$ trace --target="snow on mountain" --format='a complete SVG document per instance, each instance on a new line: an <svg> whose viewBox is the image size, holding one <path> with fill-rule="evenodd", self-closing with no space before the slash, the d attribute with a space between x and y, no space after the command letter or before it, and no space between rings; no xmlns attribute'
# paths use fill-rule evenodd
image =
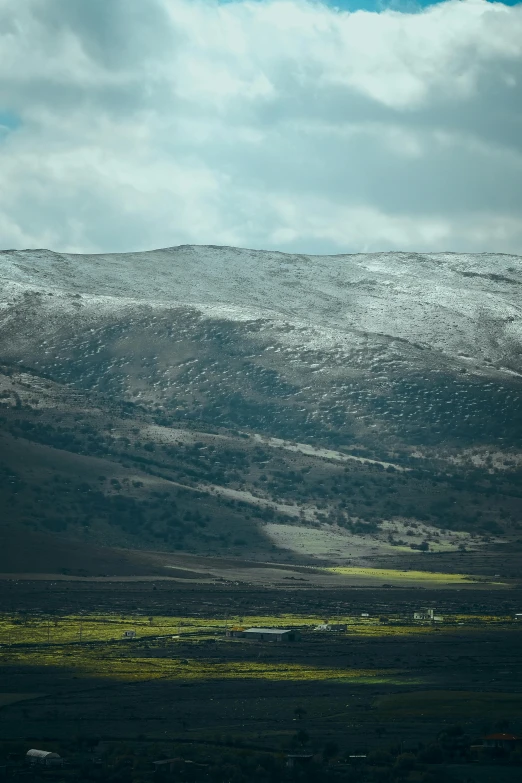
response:
<svg viewBox="0 0 522 783"><path fill-rule="evenodd" d="M99 255L58 254L45 250L5 251L0 254L0 271L5 311L5 297L14 302L25 290L83 295L83 305L95 310L111 309L135 302L159 306L190 305L207 314L235 321L262 317L277 323L287 322L314 330L313 341L324 346L347 339L390 338L441 352L465 363L475 359L482 369L492 364L517 373L522 371L522 257L501 255L382 253L328 256L309 256L211 246L183 246L148 252ZM57 298L45 308L55 309L61 301Z"/></svg>
<svg viewBox="0 0 522 783"><path fill-rule="evenodd" d="M83 391L108 394L112 400L156 410L157 423L168 426L188 420L331 448L360 443L379 459L387 460L400 443L413 450L419 444L452 444L461 448L489 444L517 446L522 440L522 257L499 255L385 253L330 256L305 256L222 247L185 246L141 253L97 255L58 254L45 250L0 252L0 360Z"/></svg>
<svg viewBox="0 0 522 783"><path fill-rule="evenodd" d="M266 521L340 526L351 535L382 535L380 547L405 546L401 533L417 546L414 534L434 537L431 546L459 546L462 541L442 542L437 529L497 534L504 529L519 537L522 424L522 258L515 256L390 253L320 257L215 247L183 246L151 252L86 256L36 250L0 252L0 443L4 449L6 493L11 493L13 444L19 444L19 481L36 482L31 520L55 531L81 520L101 539L126 546L154 542L206 552L225 551L232 542L258 554L285 543L266 532ZM22 496L15 495L20 521L29 513ZM50 516L41 522L40 498L46 496ZM78 488L67 496L69 466ZM54 485L66 476L56 504Z"/></svg>

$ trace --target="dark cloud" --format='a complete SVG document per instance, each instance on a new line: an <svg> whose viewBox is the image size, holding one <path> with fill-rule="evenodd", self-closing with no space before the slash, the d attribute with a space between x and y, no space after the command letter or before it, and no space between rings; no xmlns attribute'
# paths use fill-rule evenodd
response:
<svg viewBox="0 0 522 783"><path fill-rule="evenodd" d="M110 69L120 69L129 64L133 66L156 54L165 46L171 44L173 33L164 4L159 0L109 0L48 0L35 6L35 17L50 36L59 36L67 33L75 37L89 58Z"/></svg>

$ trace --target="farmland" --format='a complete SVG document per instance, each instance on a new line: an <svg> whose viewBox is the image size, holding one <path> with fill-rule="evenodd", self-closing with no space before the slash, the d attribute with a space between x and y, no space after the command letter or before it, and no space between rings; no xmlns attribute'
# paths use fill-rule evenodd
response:
<svg viewBox="0 0 522 783"><path fill-rule="evenodd" d="M0 618L0 690L6 695L1 707L5 738L121 737L156 743L166 736L189 742L210 743L231 741L278 749L289 747L297 730L306 729L313 747L332 740L347 750L380 746L384 732L389 743L406 733L422 741L454 721L454 712L470 731L480 731L481 722L508 719L519 721L522 704L522 668L519 655L522 627L512 618L520 593L514 591L458 590L410 589L282 590L169 582L55 582L3 580L0 586L3 607L15 596L19 611L6 611ZM299 627L300 642L272 644L225 637L225 629L238 626ZM435 606L445 619L442 623L413 622L411 609L420 605ZM347 626L344 632L323 632L314 629L326 620ZM135 638L123 639L124 631L135 631Z"/></svg>
<svg viewBox="0 0 522 783"><path fill-rule="evenodd" d="M46 644L49 649L62 645L113 642L121 640L126 632L134 632L136 636L133 643L158 641L162 639L179 642L183 639L192 641L217 640L230 626L257 627L294 627L309 631L315 630L324 619L318 616L289 614L232 616L225 619L166 616L154 617L80 614L82 615L34 615L25 612L0 617L0 645L10 650ZM417 636L437 633L452 634L461 634L466 630L463 626L486 630L493 625L501 625L506 631L516 629L512 617L499 615L459 615L445 616L444 624L439 626L428 622L412 622L411 618L391 617L384 622L377 617L359 618L341 615L335 618L335 622L346 625L346 637L368 635L385 637L398 635Z"/></svg>

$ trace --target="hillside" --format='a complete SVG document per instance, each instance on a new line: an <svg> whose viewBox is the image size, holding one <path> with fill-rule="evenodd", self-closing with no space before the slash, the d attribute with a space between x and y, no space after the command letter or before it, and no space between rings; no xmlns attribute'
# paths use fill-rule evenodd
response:
<svg viewBox="0 0 522 783"><path fill-rule="evenodd" d="M522 258L514 256L398 253L319 257L213 247L183 247L123 255L73 256L43 250L0 252L0 501L9 511L5 523L103 545L302 562L422 562L423 567L466 561L472 570L489 553L507 548L515 559L522 540Z"/></svg>

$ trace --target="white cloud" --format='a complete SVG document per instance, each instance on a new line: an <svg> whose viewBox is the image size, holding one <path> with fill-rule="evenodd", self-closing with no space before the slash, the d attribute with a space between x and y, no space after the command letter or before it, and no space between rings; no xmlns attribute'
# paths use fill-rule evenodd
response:
<svg viewBox="0 0 522 783"><path fill-rule="evenodd" d="M185 243L229 244L303 252L333 252L387 249L450 250L522 252L522 6L509 7L480 0L452 0L409 15L395 11L344 13L308 0L239 0L221 5L213 0L61 0L26 0L13 19L11 0L0 0L0 111L20 117L20 127L2 127L0 135L0 247L46 246L59 250L86 251L135 250Z"/></svg>

